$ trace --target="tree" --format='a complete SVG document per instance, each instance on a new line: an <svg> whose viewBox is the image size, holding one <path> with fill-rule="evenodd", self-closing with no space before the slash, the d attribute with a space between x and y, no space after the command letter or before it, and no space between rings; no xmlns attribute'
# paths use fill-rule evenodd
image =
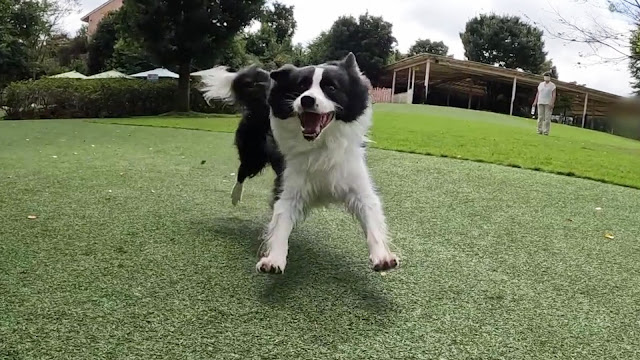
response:
<svg viewBox="0 0 640 360"><path fill-rule="evenodd" d="M554 65L552 60L550 59L543 63L541 70L541 72L550 72L551 74L551 78L556 79L560 78L559 77L558 71L556 66Z"/></svg>
<svg viewBox="0 0 640 360"><path fill-rule="evenodd" d="M27 47L31 73L34 78L41 74L55 72L50 70L54 62L50 57L51 42L56 40L62 33L61 25L64 19L74 11L79 5L78 0L32 0L28 1L16 1L20 5L24 12L21 13L29 23L25 34L21 37Z"/></svg>
<svg viewBox="0 0 640 360"><path fill-rule="evenodd" d="M629 42L633 40L636 28L640 23L640 1L632 0L606 0L607 10L631 25L628 29L614 28L600 21L598 16L591 16L591 21L587 22L575 20L573 16L565 16L556 10L555 13L562 30L546 31L556 38L572 43L579 42L587 45L592 52L582 56L597 56L605 62L619 62L623 60L638 60L637 56L629 46ZM593 0L583 0L582 3L593 9L599 9L602 2ZM608 51L610 55L603 55L604 50Z"/></svg>
<svg viewBox="0 0 640 360"><path fill-rule="evenodd" d="M376 81L383 71L383 67L387 64L393 53L393 48L396 41L392 34L392 24L379 17L363 14L356 20L353 16L341 17L336 20L328 32L322 34L309 45L310 60L315 63L344 58L349 52L353 52L356 56L360 68L363 72L372 82Z"/></svg>
<svg viewBox="0 0 640 360"><path fill-rule="evenodd" d="M117 22L121 19L120 11L116 11L108 14L101 20L95 32L91 38L91 40L88 46L88 58L87 65L89 74L95 74L106 70L106 64L113 55L115 46L118 40L118 36L116 26Z"/></svg>
<svg viewBox="0 0 640 360"><path fill-rule="evenodd" d="M27 48L20 36L22 31L28 31L24 22L24 18L17 16L18 12L18 8L13 0L0 0L0 89L4 88L8 83L28 76L29 72L29 68L27 58Z"/></svg>
<svg viewBox="0 0 640 360"><path fill-rule="evenodd" d="M555 104L555 108L557 108L563 115L566 119L567 111L571 109L572 101L571 97L565 94L560 93L557 97L556 103Z"/></svg>
<svg viewBox="0 0 640 360"><path fill-rule="evenodd" d="M284 64L292 62L293 54L292 38L297 25L294 16L294 6L287 6L274 1L271 7L265 8L260 18L261 25L259 31L246 35L246 49L247 53L253 55L265 68L270 69L278 68Z"/></svg>
<svg viewBox="0 0 640 360"><path fill-rule="evenodd" d="M460 34L465 50L465 56L470 60L507 68L520 69L534 73L539 73L546 59L542 37L543 33L540 29L521 21L520 17L512 16L500 16L493 14L488 15L483 14L468 21L464 32Z"/></svg>
<svg viewBox="0 0 640 360"><path fill-rule="evenodd" d="M442 41L433 42L429 39L418 39L410 48L408 54L410 56L426 53L447 56L449 49Z"/></svg>
<svg viewBox="0 0 640 360"><path fill-rule="evenodd" d="M327 54L329 50L329 35L327 31L323 31L315 38L309 43L306 50L307 54L307 59L310 64L319 64L324 62L328 59Z"/></svg>
<svg viewBox="0 0 640 360"><path fill-rule="evenodd" d="M179 74L179 92L176 106L178 111L189 111L190 107L189 99L190 75L192 65L218 51L230 42L238 32L248 25L250 21L258 17L264 4L264 0L184 0L180 1L164 0L125 0L124 7L132 14L131 19L132 30L137 35L147 51L155 57L164 66L176 66Z"/></svg>
<svg viewBox="0 0 640 360"><path fill-rule="evenodd" d="M87 26L83 26L76 34L76 36L60 46L56 54L59 64L66 67L77 67L78 62L84 62L86 56L88 52Z"/></svg>

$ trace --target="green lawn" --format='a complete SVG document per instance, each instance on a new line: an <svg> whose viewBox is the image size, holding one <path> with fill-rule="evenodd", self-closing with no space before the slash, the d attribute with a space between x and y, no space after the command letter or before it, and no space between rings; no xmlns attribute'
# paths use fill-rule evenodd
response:
<svg viewBox="0 0 640 360"><path fill-rule="evenodd" d="M357 222L337 208L316 211L292 233L288 270L284 276L257 275L254 270L260 234L269 217L270 172L248 182L242 205L232 208L229 196L237 164L232 134L145 127L98 125L86 121L0 121L0 359L80 358L257 359L376 359L405 358L462 359L632 359L640 357L640 289L640 194L638 190L581 179L488 164L372 149L368 157L372 174L380 190L396 248L403 260L400 269L382 276L368 269L366 246ZM532 136L533 141L547 142L556 140ZM385 138L377 127L379 145Z"/></svg>
<svg viewBox="0 0 640 360"><path fill-rule="evenodd" d="M418 105L376 104L375 109L375 119L372 137L376 142L372 146L384 149L457 158L525 168L586 178L632 187L640 188L640 142L599 132L580 129L575 127L552 124L551 137L536 136L536 121L487 112L471 111L453 108ZM208 118L185 119L158 118L102 120L113 123L173 127L226 132L234 132L237 119L227 118Z"/></svg>

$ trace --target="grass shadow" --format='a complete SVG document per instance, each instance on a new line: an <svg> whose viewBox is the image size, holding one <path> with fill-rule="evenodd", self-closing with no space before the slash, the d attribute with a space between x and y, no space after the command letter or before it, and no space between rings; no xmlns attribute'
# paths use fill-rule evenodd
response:
<svg viewBox="0 0 640 360"><path fill-rule="evenodd" d="M395 308L393 299L387 296L381 276L359 263L354 265L351 259L324 246L321 235L299 227L290 236L288 261L285 275L276 275L256 274L256 284L262 284L261 302L270 305L278 306L291 303L291 298L305 294L304 296L313 296L319 294L332 297L333 302L330 307L349 308L355 307L370 313L375 313L377 317L385 317ZM242 246L246 250L248 259L255 265L261 242L261 237L265 224L261 221L228 216L215 218L210 221L193 223L193 228L200 233L204 232L210 236Z"/></svg>

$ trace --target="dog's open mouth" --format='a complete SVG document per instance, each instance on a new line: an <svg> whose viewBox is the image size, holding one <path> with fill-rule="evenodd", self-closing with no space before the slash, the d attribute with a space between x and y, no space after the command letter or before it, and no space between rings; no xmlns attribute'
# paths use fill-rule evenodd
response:
<svg viewBox="0 0 640 360"><path fill-rule="evenodd" d="M304 112L298 115L301 123L302 131L303 135L306 140L311 141L315 140L320 134L325 127L333 120L335 114L334 112L322 113L308 112Z"/></svg>

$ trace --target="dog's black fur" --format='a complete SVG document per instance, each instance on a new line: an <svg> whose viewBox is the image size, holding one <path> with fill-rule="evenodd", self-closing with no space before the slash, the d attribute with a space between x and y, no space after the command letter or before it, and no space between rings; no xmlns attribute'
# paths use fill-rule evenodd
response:
<svg viewBox="0 0 640 360"><path fill-rule="evenodd" d="M243 108L243 116L235 134L235 145L238 151L240 162L237 174L237 182L241 184L248 178L252 178L260 173L269 163L276 175L271 206L278 198L281 187L282 177L285 167L284 157L280 152L272 134L269 117L270 109L267 100L268 91L271 84L270 74L256 66L252 66L239 72L233 81L232 90L235 100Z"/></svg>

